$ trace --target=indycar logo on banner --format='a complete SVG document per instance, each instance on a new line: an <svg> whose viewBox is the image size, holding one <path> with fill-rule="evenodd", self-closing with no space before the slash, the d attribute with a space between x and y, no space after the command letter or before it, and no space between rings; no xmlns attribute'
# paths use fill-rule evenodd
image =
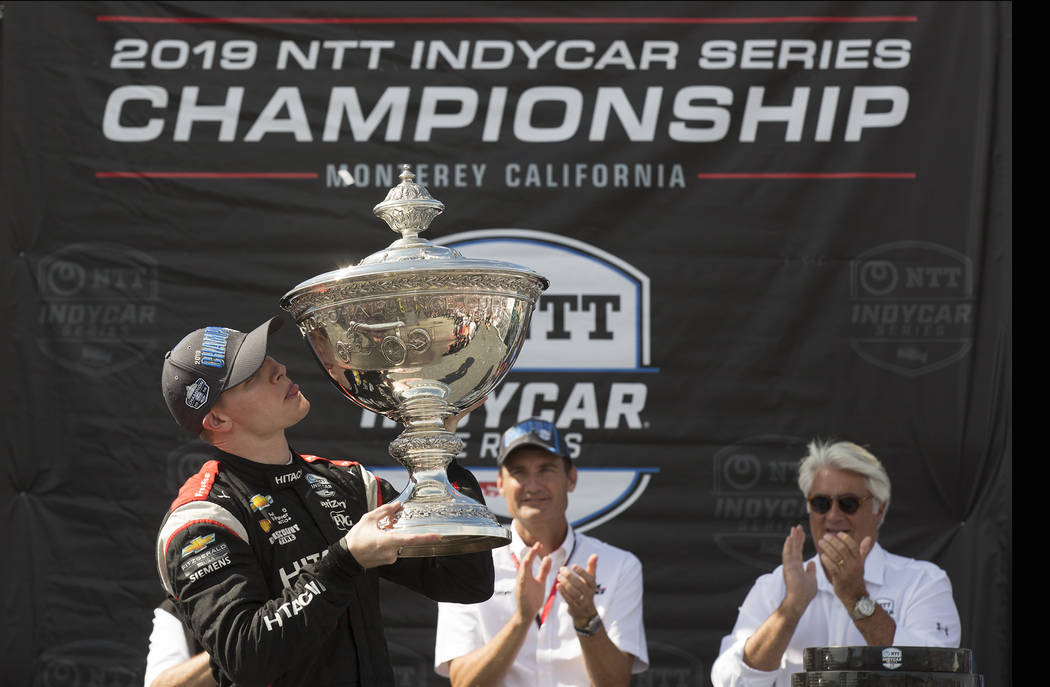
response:
<svg viewBox="0 0 1050 687"><path fill-rule="evenodd" d="M968 257L943 245L921 241L900 241L871 248L851 262L850 285L850 345L861 358L874 365L904 376L918 376L947 366L965 357L972 347L975 316L972 263Z"/></svg>
<svg viewBox="0 0 1050 687"><path fill-rule="evenodd" d="M98 243L70 244L41 258L37 266L37 275L40 292L38 319L40 330L37 342L43 354L64 368L94 377L101 377L127 368L148 359L156 347L155 333L158 296L158 260L140 251L117 245Z"/></svg>
<svg viewBox="0 0 1050 687"><path fill-rule="evenodd" d="M721 551L734 560L765 572L781 562L785 534L793 526L807 519L806 503L797 487L798 460L804 453L805 442L798 437L769 434L746 437L717 451L713 457L712 494L715 506L713 520L718 525L713 539Z"/></svg>

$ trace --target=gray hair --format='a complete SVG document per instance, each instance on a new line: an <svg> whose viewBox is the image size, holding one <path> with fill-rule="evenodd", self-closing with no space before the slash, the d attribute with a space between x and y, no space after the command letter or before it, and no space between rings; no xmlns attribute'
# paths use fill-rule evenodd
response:
<svg viewBox="0 0 1050 687"><path fill-rule="evenodd" d="M808 454L800 461L798 483L804 497L808 496L817 472L822 469L831 468L858 473L866 479L868 489L873 497L873 512L877 512L880 505L885 503L887 510L890 501L891 489L890 479L881 462L867 450L855 443L844 441L836 443L813 441L808 444Z"/></svg>

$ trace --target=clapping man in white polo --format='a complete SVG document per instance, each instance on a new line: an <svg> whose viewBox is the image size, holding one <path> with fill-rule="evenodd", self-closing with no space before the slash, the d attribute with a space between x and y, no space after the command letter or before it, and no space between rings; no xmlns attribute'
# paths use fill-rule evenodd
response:
<svg viewBox="0 0 1050 687"><path fill-rule="evenodd" d="M744 601L732 632L722 640L720 652L711 673L713 687L791 687L791 674L803 671L803 650L807 647L885 645L959 647L961 634L959 615L953 600L950 581L944 571L932 563L890 554L876 540L890 501L890 479L881 462L867 450L851 442L826 443L812 442L799 467L799 486L807 501L810 530L818 555L804 563L802 556L805 532L801 526L793 527L784 542L781 567L758 578Z"/></svg>
<svg viewBox="0 0 1050 687"><path fill-rule="evenodd" d="M562 685L627 686L632 673L642 672L649 666L642 612L642 566L635 555L573 530L566 517L569 493L576 487L577 471L553 423L533 418L511 427L502 435L499 453L497 485L513 517L511 545L492 550L496 589L491 600L478 604L440 603L434 664L438 674L450 677L453 687L472 685L500 685L511 686Z"/></svg>

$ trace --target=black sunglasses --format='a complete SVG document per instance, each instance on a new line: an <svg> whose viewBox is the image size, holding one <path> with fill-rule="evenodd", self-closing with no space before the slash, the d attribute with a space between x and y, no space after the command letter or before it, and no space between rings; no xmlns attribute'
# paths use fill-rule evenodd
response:
<svg viewBox="0 0 1050 687"><path fill-rule="evenodd" d="M873 497L869 495L864 497L847 496L833 497L838 503L839 510L848 515L856 513L862 502ZM832 498L824 496L815 496L808 501L812 510L819 514L826 514L831 508Z"/></svg>

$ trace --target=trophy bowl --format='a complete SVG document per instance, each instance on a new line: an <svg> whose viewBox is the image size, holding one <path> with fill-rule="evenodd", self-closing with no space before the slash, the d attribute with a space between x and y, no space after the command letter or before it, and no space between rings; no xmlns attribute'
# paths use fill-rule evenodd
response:
<svg viewBox="0 0 1050 687"><path fill-rule="evenodd" d="M445 428L443 419L468 408L491 391L506 375L520 351L539 295L549 285L548 280L528 268L500 261L467 258L454 249L434 244L418 236L444 208L415 178L406 164L399 183L373 211L403 238L355 265L316 276L298 285L283 296L279 305L292 316L328 379L353 403L404 424L405 430L390 443L389 454L409 471L409 484L397 498L404 506L393 528L442 536L436 544L402 547L401 557L461 554L496 548L510 542L510 534L485 506L460 493L447 481L446 466L463 448L464 442Z"/></svg>

